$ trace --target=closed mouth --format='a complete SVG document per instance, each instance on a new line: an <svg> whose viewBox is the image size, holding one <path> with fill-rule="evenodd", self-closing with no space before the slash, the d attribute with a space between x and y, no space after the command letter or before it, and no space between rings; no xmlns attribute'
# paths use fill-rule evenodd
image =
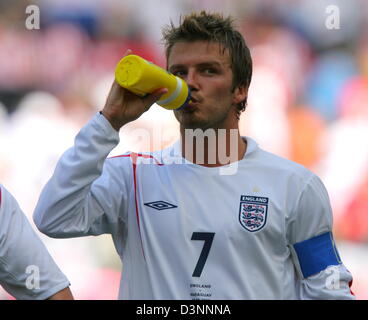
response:
<svg viewBox="0 0 368 320"><path fill-rule="evenodd" d="M197 103L198 102L198 98L197 100L196 98L192 96L191 99L191 101L189 102L193 103Z"/></svg>
<svg viewBox="0 0 368 320"><path fill-rule="evenodd" d="M200 103L200 100L192 96L190 101L189 104L189 105L193 107L199 103Z"/></svg>

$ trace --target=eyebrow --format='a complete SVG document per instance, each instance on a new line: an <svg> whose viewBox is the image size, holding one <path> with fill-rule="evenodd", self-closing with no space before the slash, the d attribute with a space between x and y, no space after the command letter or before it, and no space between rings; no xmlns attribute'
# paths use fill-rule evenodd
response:
<svg viewBox="0 0 368 320"><path fill-rule="evenodd" d="M221 64L219 62L215 61L209 61L205 62L199 63L194 66L202 68L205 67L217 67L221 68ZM169 70L171 70L178 69L187 67L183 64L175 64L171 66L170 65Z"/></svg>

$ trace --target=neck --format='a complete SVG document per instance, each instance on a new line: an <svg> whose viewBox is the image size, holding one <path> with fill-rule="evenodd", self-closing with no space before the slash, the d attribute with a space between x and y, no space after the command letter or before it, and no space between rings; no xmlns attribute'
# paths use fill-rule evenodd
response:
<svg viewBox="0 0 368 320"><path fill-rule="evenodd" d="M181 128L181 142L182 154L185 159L193 163L209 167L216 167L230 164L230 163L241 160L246 152L247 144L240 136L238 128L232 129L209 129L205 130L199 129L187 129Z"/></svg>

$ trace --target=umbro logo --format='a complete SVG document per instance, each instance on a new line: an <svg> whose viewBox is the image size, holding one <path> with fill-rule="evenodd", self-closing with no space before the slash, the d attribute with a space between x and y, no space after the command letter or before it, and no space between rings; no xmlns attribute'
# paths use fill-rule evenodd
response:
<svg viewBox="0 0 368 320"><path fill-rule="evenodd" d="M164 201L154 201L156 202L145 203L143 204L154 209L158 210L162 210L176 208L178 207L174 205Z"/></svg>

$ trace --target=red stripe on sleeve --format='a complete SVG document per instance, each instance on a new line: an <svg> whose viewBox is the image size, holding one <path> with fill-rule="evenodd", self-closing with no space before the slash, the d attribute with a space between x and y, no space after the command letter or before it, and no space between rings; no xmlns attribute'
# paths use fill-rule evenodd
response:
<svg viewBox="0 0 368 320"><path fill-rule="evenodd" d="M143 247L142 235L141 234L140 223L138 207L137 192L137 185L136 166L136 162L137 154L133 153L130 155L132 159L133 172L134 190L135 200L136 216L139 233L141 243L142 253L145 260L145 255Z"/></svg>
<svg viewBox="0 0 368 320"><path fill-rule="evenodd" d="M115 158L126 157L130 157L132 161L133 172L134 192L135 199L136 217L139 233L141 244L142 252L144 259L146 259L143 247L143 243L140 225L140 219L138 207L138 203L137 182L137 161L138 157L149 158L153 159L155 162L155 164L160 166L164 164L159 162L156 158L151 155L147 154L137 153L132 152L128 154L119 155L108 158L110 159Z"/></svg>

